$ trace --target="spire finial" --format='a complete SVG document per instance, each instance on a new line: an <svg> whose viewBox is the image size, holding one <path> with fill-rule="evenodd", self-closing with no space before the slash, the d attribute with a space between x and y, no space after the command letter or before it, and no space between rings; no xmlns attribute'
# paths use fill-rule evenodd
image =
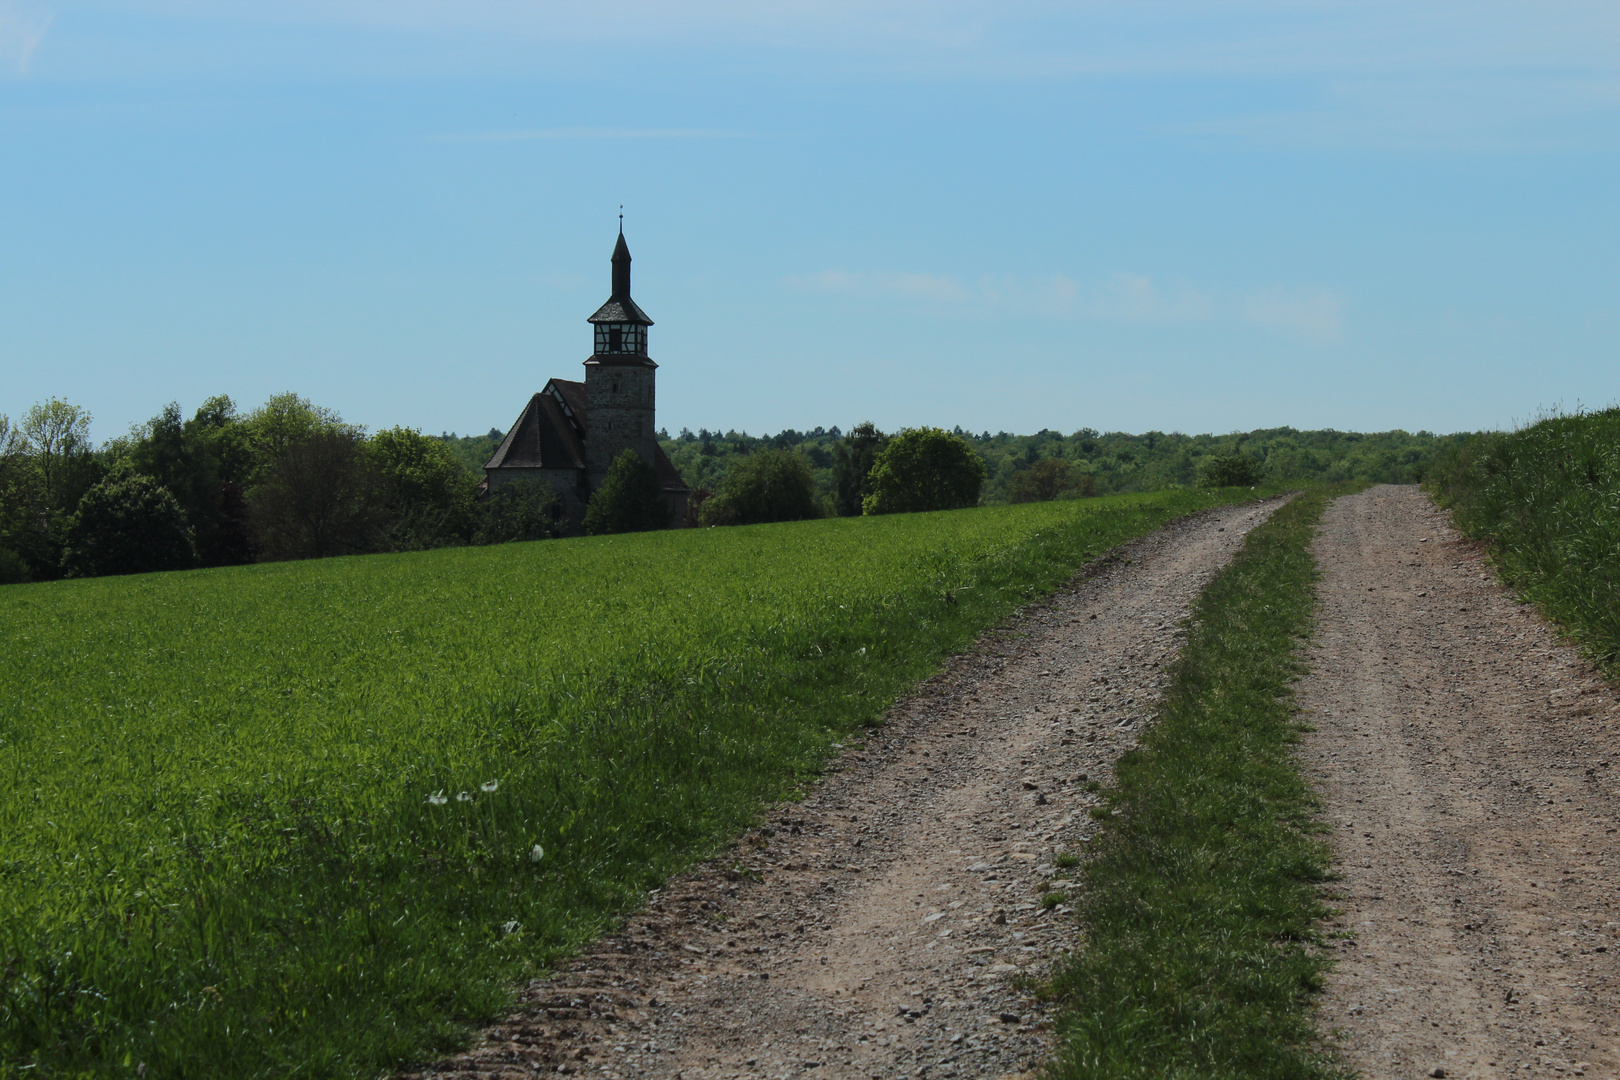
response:
<svg viewBox="0 0 1620 1080"><path fill-rule="evenodd" d="M620 205L619 222L619 232L622 237L623 231L623 221L624 217L623 210L623 204Z"/></svg>

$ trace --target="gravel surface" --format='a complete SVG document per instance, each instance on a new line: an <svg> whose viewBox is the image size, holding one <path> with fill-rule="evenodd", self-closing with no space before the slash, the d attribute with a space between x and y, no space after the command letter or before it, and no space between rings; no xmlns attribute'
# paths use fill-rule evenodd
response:
<svg viewBox="0 0 1620 1080"><path fill-rule="evenodd" d="M1316 730L1303 741L1304 762L1324 796L1344 879L1338 965L1329 978L1320 1026L1336 1033L1348 1061L1369 1077L1620 1076L1620 723L1616 694L1548 624L1497 586L1478 548L1459 537L1417 489L1383 486L1333 503L1314 548L1322 569L1320 622L1300 700Z"/></svg>
<svg viewBox="0 0 1620 1080"><path fill-rule="evenodd" d="M1252 529L1278 505L1273 501L1215 510L1182 520L1087 568L1069 587L991 633L892 710L885 725L848 744L804 802L781 804L730 850L668 883L615 935L597 942L563 973L524 988L517 1013L484 1032L474 1050L416 1074L435 1078L582 1073L605 1076L754 1077L988 1077L1024 1074L1050 1049L1048 1022L1024 985L1075 943L1074 924L1062 902L1043 908L1042 897L1067 887L1055 857L1083 849L1092 830L1090 785L1104 780L1150 714L1192 601Z"/></svg>

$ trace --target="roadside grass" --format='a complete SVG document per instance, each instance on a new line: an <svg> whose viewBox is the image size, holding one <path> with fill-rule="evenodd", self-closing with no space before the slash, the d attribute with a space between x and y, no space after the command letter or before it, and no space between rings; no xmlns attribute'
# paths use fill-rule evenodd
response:
<svg viewBox="0 0 1620 1080"><path fill-rule="evenodd" d="M1232 564L1212 581L1196 605L1190 632L1157 720L1120 762L1097 815L1103 823L1083 867L1076 912L1084 930L1084 944L1057 972L1050 989L1061 1001L1058 1050L1045 1071L1052 1080L1148 1078L1321 1078L1346 1076L1321 1047L1312 1023L1311 1003L1328 962L1318 947L1318 920L1329 914L1320 893L1331 872L1331 852L1314 818L1315 798L1291 757L1301 726L1294 714L1291 686L1304 670L1296 649L1312 628L1317 570L1308 549L1321 510L1338 489L1313 488L1279 509L1270 521L1251 532Z"/></svg>
<svg viewBox="0 0 1620 1080"><path fill-rule="evenodd" d="M1443 454L1429 470L1427 484L1464 534L1488 543L1502 581L1520 596L1538 605L1611 675L1620 675L1620 408L1549 418L1515 432L1483 434Z"/></svg>
<svg viewBox="0 0 1620 1080"><path fill-rule="evenodd" d="M1179 515L1266 492L1181 492L912 515L610 537L4 587L0 604L0 1077L366 1077L464 1045L470 1026L508 1006L513 987L595 937L663 878L728 841L769 801L794 796L842 734L877 721L895 697L1014 609L1065 581L1082 563Z"/></svg>

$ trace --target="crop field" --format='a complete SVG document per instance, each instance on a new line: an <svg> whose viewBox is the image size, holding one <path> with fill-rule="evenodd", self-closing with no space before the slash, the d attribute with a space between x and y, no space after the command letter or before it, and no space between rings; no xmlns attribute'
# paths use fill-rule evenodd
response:
<svg viewBox="0 0 1620 1080"><path fill-rule="evenodd" d="M717 849L770 800L792 796L843 733L876 721L895 697L1014 608L1065 580L1079 564L1182 513L1259 494L1232 490L1042 503L954 512L572 540L5 587L0 620L0 1076L364 1077L464 1042L469 1025L502 1009L513 985L598 933L671 871Z"/></svg>

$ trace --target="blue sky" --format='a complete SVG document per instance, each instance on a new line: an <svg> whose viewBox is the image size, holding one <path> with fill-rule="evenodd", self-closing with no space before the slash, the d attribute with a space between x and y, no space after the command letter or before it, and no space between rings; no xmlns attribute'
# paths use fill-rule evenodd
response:
<svg viewBox="0 0 1620 1080"><path fill-rule="evenodd" d="M1564 2L846 2L569 4L507 0L109 0L79 3L0 0L0 413L57 395L89 408L104 439L178 401L185 410L222 391L246 406L291 389L364 424L468 432L506 426L548 376L578 378L591 341L584 320L605 297L617 212L624 203L638 301L652 316L662 424L760 431L858 422L996 429L1227 431L1262 426L1453 430L1507 426L1551 407L1603 406L1620 399L1620 5Z"/></svg>

